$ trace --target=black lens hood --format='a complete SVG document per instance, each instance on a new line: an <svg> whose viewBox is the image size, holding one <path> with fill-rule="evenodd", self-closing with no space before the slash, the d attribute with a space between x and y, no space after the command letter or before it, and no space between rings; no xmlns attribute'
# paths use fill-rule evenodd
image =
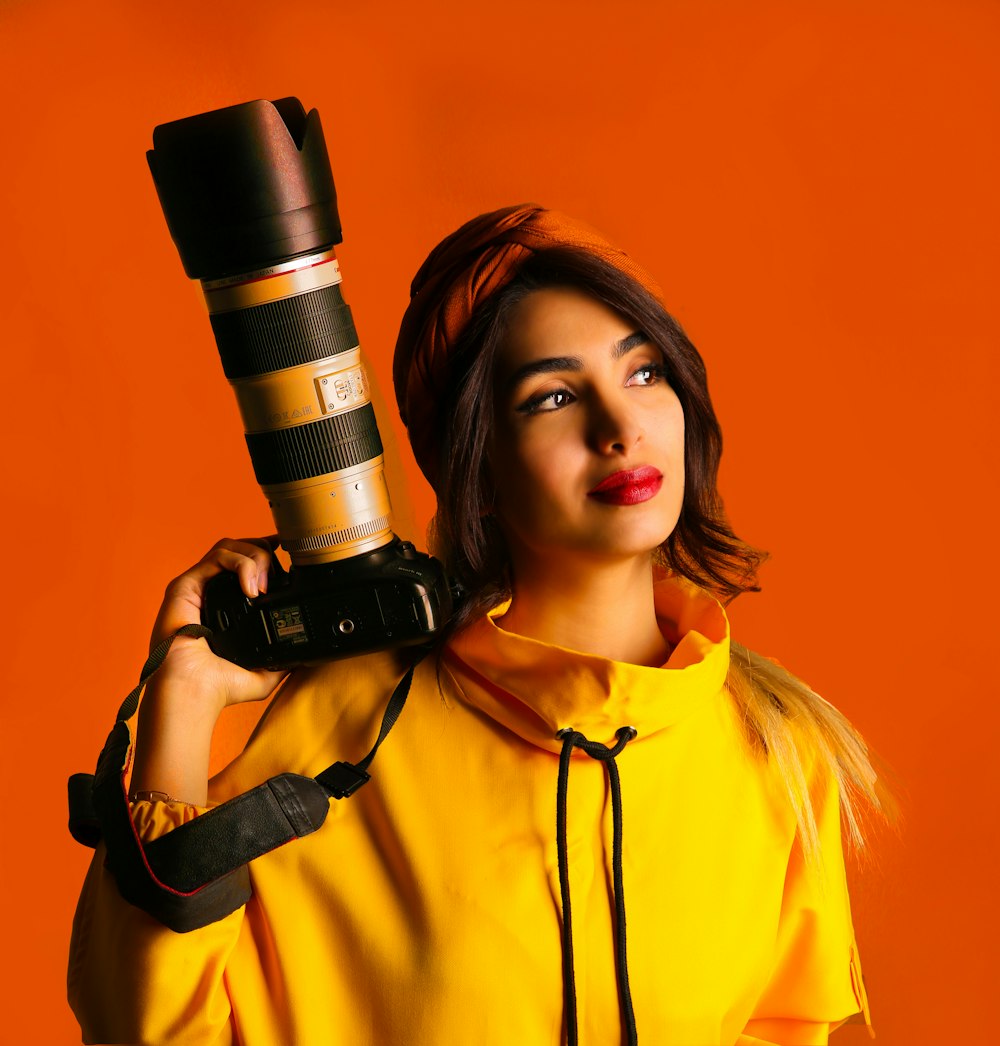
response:
<svg viewBox="0 0 1000 1046"><path fill-rule="evenodd" d="M283 260L341 243L342 235L331 168L317 109L307 113L297 98L258 100L159 125L153 131L153 149L146 154L166 220L188 276L204 280L252 272Z"/></svg>

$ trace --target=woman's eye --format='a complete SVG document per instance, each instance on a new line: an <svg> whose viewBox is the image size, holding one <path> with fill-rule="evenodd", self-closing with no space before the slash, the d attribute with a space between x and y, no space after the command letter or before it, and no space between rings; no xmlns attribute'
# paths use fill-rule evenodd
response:
<svg viewBox="0 0 1000 1046"><path fill-rule="evenodd" d="M631 386L635 385L642 386L653 385L667 378L665 367L659 363L652 362L644 364L635 370L631 375L627 384Z"/></svg>
<svg viewBox="0 0 1000 1046"><path fill-rule="evenodd" d="M558 410L574 400L572 395L567 389L557 389L548 392L533 396L517 407L518 412L529 415Z"/></svg>

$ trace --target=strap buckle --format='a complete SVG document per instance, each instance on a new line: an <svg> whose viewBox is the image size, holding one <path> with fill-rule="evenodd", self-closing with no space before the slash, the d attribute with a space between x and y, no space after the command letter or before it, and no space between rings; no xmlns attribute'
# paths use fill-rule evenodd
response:
<svg viewBox="0 0 1000 1046"><path fill-rule="evenodd" d="M371 779L370 774L358 767L345 761L338 761L316 776L315 780L336 799L340 799L351 796L361 787Z"/></svg>

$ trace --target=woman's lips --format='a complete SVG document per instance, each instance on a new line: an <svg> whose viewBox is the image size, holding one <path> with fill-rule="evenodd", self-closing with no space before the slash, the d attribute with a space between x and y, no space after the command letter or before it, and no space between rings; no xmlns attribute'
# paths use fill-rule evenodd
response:
<svg viewBox="0 0 1000 1046"><path fill-rule="evenodd" d="M657 469L649 465L637 469L619 471L607 477L588 492L588 496L604 503L616 505L632 505L641 503L651 499L659 492L663 482L663 474Z"/></svg>

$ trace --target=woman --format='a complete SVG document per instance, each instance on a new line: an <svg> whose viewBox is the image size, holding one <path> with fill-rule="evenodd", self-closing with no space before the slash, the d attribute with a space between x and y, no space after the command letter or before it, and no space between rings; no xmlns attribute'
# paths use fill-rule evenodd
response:
<svg viewBox="0 0 1000 1046"><path fill-rule="evenodd" d="M781 669L732 643L720 602L754 587L758 555L732 535L714 487L721 442L698 354L665 311L648 276L584 225L527 205L482 215L439 244L416 276L393 365L398 400L418 462L437 492L436 550L469 593L443 646L417 668L407 709L377 757L370 785L333 808L322 830L252 863L253 900L221 922L178 936L122 902L98 858L91 869L74 926L69 993L89 1041L244 1043L599 1043L643 1041L684 1046L824 1043L831 1028L866 1006L851 926L840 841L840 808L856 836L856 794L873 798L873 777L862 743L842 717ZM143 699L133 783L136 830L148 840L284 770L313 776L339 757L356 758L369 749L401 664L391 653L299 670L286 680L243 754L207 785L210 733L223 706L268 695L279 677L243 671L213 657L202 641L179 639ZM223 542L168 588L153 639L198 620L203 583L222 569L235 570L249 596L267 587L267 543Z"/></svg>

